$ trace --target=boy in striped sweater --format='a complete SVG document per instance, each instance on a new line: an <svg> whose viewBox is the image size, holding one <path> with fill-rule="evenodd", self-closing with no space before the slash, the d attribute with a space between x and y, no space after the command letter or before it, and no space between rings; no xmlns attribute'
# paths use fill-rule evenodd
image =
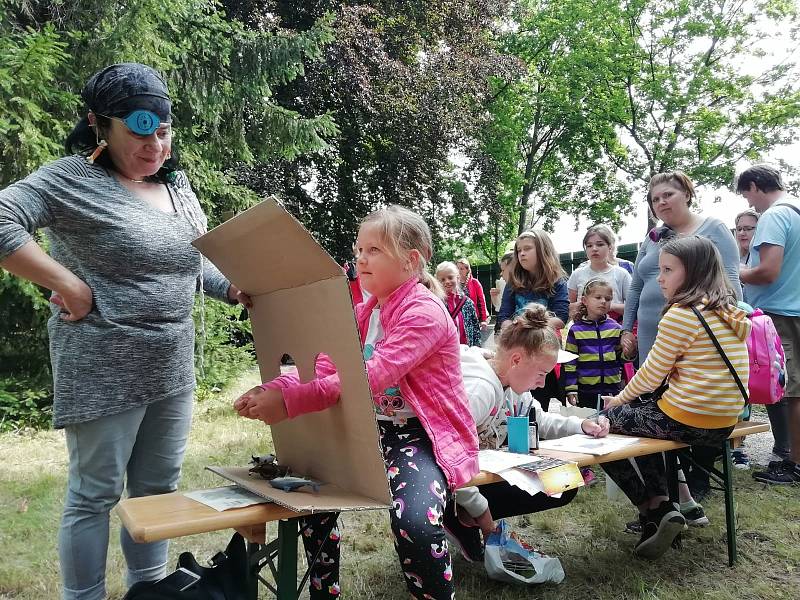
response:
<svg viewBox="0 0 800 600"><path fill-rule="evenodd" d="M644 364L620 394L604 398L613 433L672 440L688 444L721 447L730 434L745 403L736 378L746 390L749 376L749 361L746 341L751 325L743 310L736 307L735 295L723 268L719 252L709 239L693 236L672 239L661 248L658 282L667 301L667 309L659 324L656 340ZM635 458L641 477L628 460L605 463L602 467L639 509L643 535L633 551L639 556L654 559L663 555L687 523L678 508L668 499L663 458L659 454ZM647 392L655 392L656 400L641 402L637 397ZM721 347L718 351L699 316L704 319ZM665 380L668 384L667 390L659 389ZM732 367L727 366L722 354L726 355Z"/></svg>
<svg viewBox="0 0 800 600"><path fill-rule="evenodd" d="M620 325L612 318L608 316L613 296L613 288L609 282L601 278L593 278L586 283L581 295L581 305L578 313L568 332L565 347L567 351L579 355L575 360L563 365L563 375L568 403L584 407L593 408L597 406L598 395L616 395L621 389L621 378L623 362L620 339L622 331Z"/></svg>

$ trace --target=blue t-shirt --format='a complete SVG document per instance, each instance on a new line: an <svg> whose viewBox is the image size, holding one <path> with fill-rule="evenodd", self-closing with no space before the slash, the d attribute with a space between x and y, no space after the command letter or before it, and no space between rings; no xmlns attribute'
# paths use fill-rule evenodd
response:
<svg viewBox="0 0 800 600"><path fill-rule="evenodd" d="M788 206L776 206L783 203L791 204L800 208L800 204L797 199L789 196L783 196L759 218L752 242L748 266L755 267L760 264L759 251L761 244L769 244L783 247L784 251L780 274L777 280L770 284L764 285L746 284L745 289L748 303L767 312L793 317L800 316L800 214Z"/></svg>
<svg viewBox="0 0 800 600"><path fill-rule="evenodd" d="M561 279L554 286L554 291L553 295L530 291L514 291L511 285L505 285L500 310L496 321L500 323L511 318L529 303L534 302L543 305L565 323L568 321L569 304L567 283L565 279Z"/></svg>

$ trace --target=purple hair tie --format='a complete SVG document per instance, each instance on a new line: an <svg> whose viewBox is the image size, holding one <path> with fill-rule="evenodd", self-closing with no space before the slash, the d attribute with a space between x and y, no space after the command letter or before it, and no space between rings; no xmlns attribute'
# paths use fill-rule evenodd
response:
<svg viewBox="0 0 800 600"><path fill-rule="evenodd" d="M674 230L667 226L663 226L659 227L655 227L649 231L648 236L653 242L665 241L675 236L676 234Z"/></svg>

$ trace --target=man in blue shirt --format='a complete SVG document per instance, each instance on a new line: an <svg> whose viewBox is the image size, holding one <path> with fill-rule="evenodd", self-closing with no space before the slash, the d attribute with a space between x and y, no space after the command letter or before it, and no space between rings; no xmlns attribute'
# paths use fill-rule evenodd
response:
<svg viewBox="0 0 800 600"><path fill-rule="evenodd" d="M740 279L746 285L745 292L748 302L761 309L772 318L786 354L786 384L784 400L787 406L787 424L791 448L788 458L771 462L767 471L752 473L755 480L775 484L800 483L800 387L800 201L787 193L779 171L770 165L760 164L747 169L738 176L736 191L744 196L752 208L761 214L751 244L751 251L747 266L741 268Z"/></svg>

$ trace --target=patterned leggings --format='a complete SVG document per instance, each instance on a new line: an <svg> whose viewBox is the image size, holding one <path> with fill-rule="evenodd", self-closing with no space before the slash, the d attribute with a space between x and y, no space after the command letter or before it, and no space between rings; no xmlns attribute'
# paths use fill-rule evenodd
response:
<svg viewBox="0 0 800 600"><path fill-rule="evenodd" d="M716 429L701 429L682 424L666 415L658 406L657 401L635 401L630 404L614 407L608 410L607 415L610 421L610 432L615 433L675 441L688 444L720 447L729 436L734 426ZM652 454L634 458L641 473L641 479L628 459L601 464L603 469L637 507L655 496L668 496L664 459L662 454Z"/></svg>
<svg viewBox="0 0 800 600"><path fill-rule="evenodd" d="M417 419L411 419L404 425L379 420L381 440L393 503L390 516L396 549L410 595L418 599L451 600L454 595L451 561L442 524L442 517L449 494L446 479L436 462L430 440ZM301 531L308 561L312 560L322 543L326 545L311 570L310 585L310 599L315 600L335 598L340 594L339 581L339 530L336 526L331 530L330 515L311 515L301 521Z"/></svg>

